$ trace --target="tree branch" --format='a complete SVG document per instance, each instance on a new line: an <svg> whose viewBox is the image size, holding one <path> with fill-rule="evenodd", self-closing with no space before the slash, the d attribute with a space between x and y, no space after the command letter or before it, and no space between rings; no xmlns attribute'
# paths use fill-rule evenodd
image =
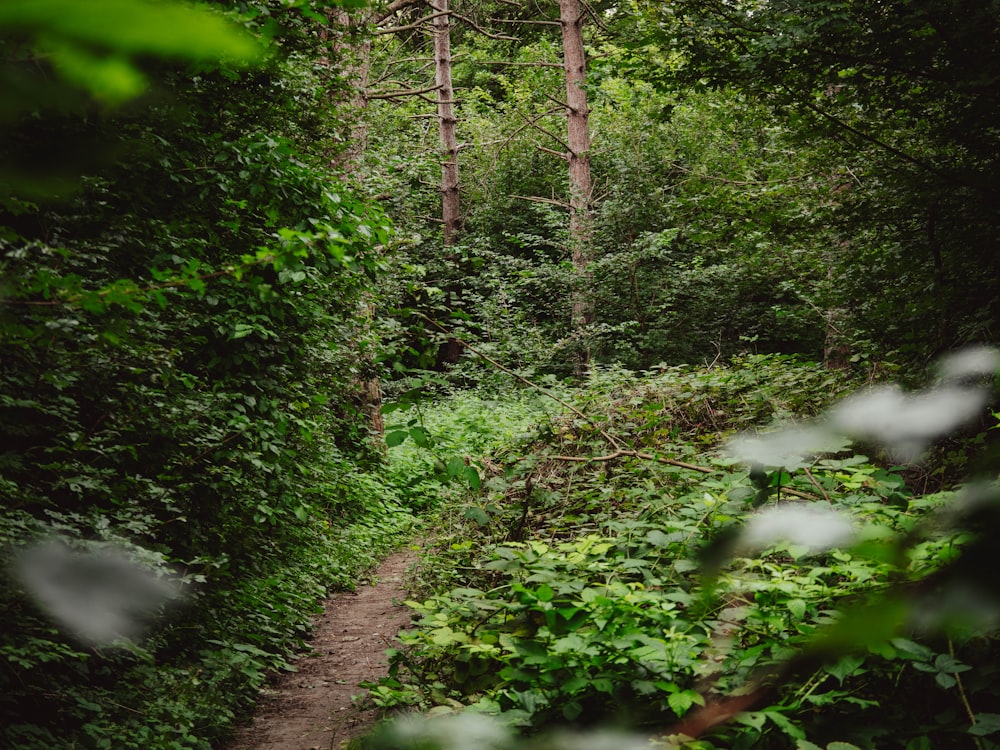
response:
<svg viewBox="0 0 1000 750"><path fill-rule="evenodd" d="M394 0L385 6L375 18L377 23L383 22L395 13L410 6L420 4L424 0Z"/></svg>
<svg viewBox="0 0 1000 750"><path fill-rule="evenodd" d="M503 66L526 67L553 68L563 68L562 63L526 62L498 61L477 61L477 64L482 65L498 65Z"/></svg>
<svg viewBox="0 0 1000 750"><path fill-rule="evenodd" d="M527 25L542 25L561 26L560 22L556 21L542 20L525 20L513 19L491 18L490 21L496 23L522 24Z"/></svg>
<svg viewBox="0 0 1000 750"><path fill-rule="evenodd" d="M856 128L830 113L809 102L802 102L803 106L823 118L863 140L893 155L900 159L948 182L962 186L983 189L982 185L962 179L958 176L938 168L931 164L909 154L867 133ZM989 187L991 193L995 188Z"/></svg>
<svg viewBox="0 0 1000 750"><path fill-rule="evenodd" d="M572 151L569 146L564 140L537 124L537 120L541 119L542 115L533 119L529 119L525 114L519 113L526 121L527 126L536 130L550 138L562 146L567 153L571 153ZM550 111L543 116L554 113Z"/></svg>
<svg viewBox="0 0 1000 750"><path fill-rule="evenodd" d="M569 156L566 152L562 152L551 149L541 146L535 146L538 150L558 157L568 162L569 160Z"/></svg>
<svg viewBox="0 0 1000 750"><path fill-rule="evenodd" d="M390 27L383 29L377 29L374 33L375 36L385 35L420 29L427 22L443 16L448 16L452 15L448 11L434 13L419 19L409 24L395 27Z"/></svg>
<svg viewBox="0 0 1000 750"><path fill-rule="evenodd" d="M633 457L675 466L702 473L716 473L714 469L664 457L633 450L618 449L608 455L587 457L577 456L547 455L546 459L575 462L604 462L613 460L620 457Z"/></svg>
<svg viewBox="0 0 1000 750"><path fill-rule="evenodd" d="M535 196L527 196L512 194L508 197L516 199L524 200L532 202L544 203L558 206L565 209L569 210L571 207L569 203L555 199L544 198Z"/></svg>
<svg viewBox="0 0 1000 750"><path fill-rule="evenodd" d="M494 34L486 30L470 18L460 14L452 12L453 16L467 24L478 33L491 39L498 40L520 42L518 38L500 34Z"/></svg>
<svg viewBox="0 0 1000 750"><path fill-rule="evenodd" d="M436 85L421 89L402 90L380 93L371 93L367 94L367 99L371 100L382 99L391 99L408 96L415 96L435 91L441 88Z"/></svg>

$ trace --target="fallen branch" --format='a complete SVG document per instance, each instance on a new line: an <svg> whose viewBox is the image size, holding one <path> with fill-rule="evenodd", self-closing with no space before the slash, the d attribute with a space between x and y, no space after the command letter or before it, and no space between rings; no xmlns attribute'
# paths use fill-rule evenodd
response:
<svg viewBox="0 0 1000 750"><path fill-rule="evenodd" d="M633 457L678 467L705 474L714 473L718 470L712 468L665 457L633 450L618 449L609 454L600 456L565 456L561 455L547 456L548 459L575 462L603 462L622 457ZM782 487L781 492L803 499L816 500L814 496L804 492L786 487Z"/></svg>
<svg viewBox="0 0 1000 750"><path fill-rule="evenodd" d="M646 460L650 460L665 464L679 467L702 473L715 473L714 469L664 457L633 450L619 449L607 455L587 457L575 456L547 456L548 459L577 462L600 462L609 461L621 457L634 457Z"/></svg>

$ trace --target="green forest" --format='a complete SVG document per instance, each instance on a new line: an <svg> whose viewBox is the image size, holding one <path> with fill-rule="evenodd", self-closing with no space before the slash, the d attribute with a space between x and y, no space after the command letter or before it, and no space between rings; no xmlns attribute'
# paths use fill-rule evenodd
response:
<svg viewBox="0 0 1000 750"><path fill-rule="evenodd" d="M372 750L879 749L1000 748L1000 505L997 384L1000 326L1000 5L990 0L125 0L1 0L0 30L0 749L221 750L273 674L295 669L327 593L352 589L390 550L412 543L422 556L409 584L413 624L392 644L389 675L358 687L387 719L355 746Z"/></svg>

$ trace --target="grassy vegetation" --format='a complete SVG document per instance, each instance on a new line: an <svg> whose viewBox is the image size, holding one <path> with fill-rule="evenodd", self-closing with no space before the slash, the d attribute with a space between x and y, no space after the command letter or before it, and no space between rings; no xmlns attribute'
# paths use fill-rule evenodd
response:
<svg viewBox="0 0 1000 750"><path fill-rule="evenodd" d="M795 467L747 467L721 449L738 430L813 417L860 383L794 358L750 356L724 366L667 368L639 375L616 369L595 371L568 410L543 414L531 431L503 439L481 458L469 457L481 480L457 483L439 509L413 609L420 619L394 652L392 675L372 687L372 699L382 707L485 714L530 735L555 727L627 726L659 738L661 746L698 748L795 747L995 747L988 736L997 728L994 641L989 621L962 619L958 629L930 622L949 613L919 586L943 574L977 538L967 529L928 520L965 497L959 489L914 494L913 478L879 451L854 449L819 455ZM423 408L422 422L439 435L485 432L515 417L503 402L470 419L468 396ZM829 549L796 532L754 540L748 527L788 503L811 514L806 527L853 526L853 538ZM698 740L685 736L700 706L722 706L743 693L755 699ZM404 461L433 461L413 444ZM969 445L951 447L952 462Z"/></svg>

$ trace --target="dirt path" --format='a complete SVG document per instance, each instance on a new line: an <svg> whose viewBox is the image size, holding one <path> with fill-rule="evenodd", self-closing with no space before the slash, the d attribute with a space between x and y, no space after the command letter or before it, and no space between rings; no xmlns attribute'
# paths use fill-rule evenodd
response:
<svg viewBox="0 0 1000 750"><path fill-rule="evenodd" d="M374 710L360 710L351 697L365 692L357 684L386 675L388 664L384 652L389 647L395 634L410 623L409 610L399 604L405 596L402 577L416 559L415 552L405 550L389 556L374 573L374 585L359 584L357 591L337 594L326 601L324 613L316 619L314 636L310 643L315 652L298 660L298 672L281 674L269 687L260 702L253 723L239 730L226 750L337 750L343 742L362 735L377 720Z"/></svg>

